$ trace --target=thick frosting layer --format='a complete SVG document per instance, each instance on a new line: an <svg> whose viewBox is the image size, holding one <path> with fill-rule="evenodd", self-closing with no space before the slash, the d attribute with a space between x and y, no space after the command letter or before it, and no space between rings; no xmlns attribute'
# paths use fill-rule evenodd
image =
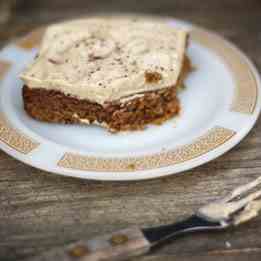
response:
<svg viewBox="0 0 261 261"><path fill-rule="evenodd" d="M48 28L45 35L37 58L21 76L27 86L31 88L41 88L58 90L81 99L87 99L102 104L128 97L140 93L161 89L175 85L181 70L186 44L187 32L162 22L139 18L117 17L111 18L93 18L77 20L53 25ZM148 80L147 74L157 73L156 79Z"/></svg>

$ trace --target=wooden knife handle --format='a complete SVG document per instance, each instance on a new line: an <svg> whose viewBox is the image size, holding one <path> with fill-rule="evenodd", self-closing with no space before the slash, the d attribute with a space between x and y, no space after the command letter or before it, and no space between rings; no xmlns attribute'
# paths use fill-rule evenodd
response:
<svg viewBox="0 0 261 261"><path fill-rule="evenodd" d="M120 260L124 260L130 257L145 254L150 248L150 244L140 229L135 227L133 228L125 229L114 233L95 238L91 240L81 241L75 243L68 246L69 247L55 249L40 256L29 260L33 261L74 261L78 260L83 261Z"/></svg>

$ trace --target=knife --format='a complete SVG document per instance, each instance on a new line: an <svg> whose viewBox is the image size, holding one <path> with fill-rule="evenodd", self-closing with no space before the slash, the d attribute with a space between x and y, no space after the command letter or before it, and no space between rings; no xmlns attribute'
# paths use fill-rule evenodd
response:
<svg viewBox="0 0 261 261"><path fill-rule="evenodd" d="M141 255L146 253L152 248L161 244L165 243L182 235L200 231L210 231L221 230L232 226L236 226L249 220L258 215L258 212L261 208L261 200L257 200L261 195L261 190L256 191L248 195L246 193L261 184L261 177L256 180L246 185L237 188L224 198L206 205L202 207L191 216L185 220L172 224L142 229L136 227L132 227L115 232L89 240L82 240L65 247L54 249L30 260L31 261L80 261L125 260L131 257Z"/></svg>

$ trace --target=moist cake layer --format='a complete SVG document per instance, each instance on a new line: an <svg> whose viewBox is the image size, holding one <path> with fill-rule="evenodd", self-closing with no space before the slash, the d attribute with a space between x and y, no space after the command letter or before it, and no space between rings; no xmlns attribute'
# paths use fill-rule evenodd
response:
<svg viewBox="0 0 261 261"><path fill-rule="evenodd" d="M164 22L140 18L135 19L115 17L111 19L101 18L92 18L63 23L50 26L47 30L38 56L33 63L21 76L27 86L33 89L39 89L54 90L65 95L72 95L73 97L102 105L109 102L114 102L126 97L145 92L150 92L176 85L181 70L186 46L187 32L180 29L176 29Z"/></svg>
<svg viewBox="0 0 261 261"><path fill-rule="evenodd" d="M130 130L141 129L148 123L154 123L159 124L177 114L180 110L179 102L176 95L178 87L182 85L185 78L191 69L189 60L185 58L180 76L175 86L170 87L155 91L147 92L143 94L130 100L122 101L121 100L107 103L103 105L98 104L85 99L79 99L55 90L47 90L43 88L31 88L24 85L23 89L24 107L27 113L34 118L41 121L70 124L71 123L84 123L89 124L93 123L106 126L108 128L112 131Z"/></svg>

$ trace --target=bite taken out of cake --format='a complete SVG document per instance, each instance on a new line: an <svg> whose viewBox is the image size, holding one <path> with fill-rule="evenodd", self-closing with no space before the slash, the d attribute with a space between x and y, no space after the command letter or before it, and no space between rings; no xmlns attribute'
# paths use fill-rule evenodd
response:
<svg viewBox="0 0 261 261"><path fill-rule="evenodd" d="M24 82L23 97L25 111L33 118L42 121L48 122L70 124L79 123L100 125L114 132L128 130L142 129L148 124L160 124L178 114L180 110L180 105L177 93L191 69L190 61L185 51L188 45L188 32L174 27L162 21L143 19L133 19L129 17L122 18L117 16L109 19L100 17L83 19L52 25L47 28L38 54L33 63L22 73L21 78Z"/></svg>

